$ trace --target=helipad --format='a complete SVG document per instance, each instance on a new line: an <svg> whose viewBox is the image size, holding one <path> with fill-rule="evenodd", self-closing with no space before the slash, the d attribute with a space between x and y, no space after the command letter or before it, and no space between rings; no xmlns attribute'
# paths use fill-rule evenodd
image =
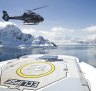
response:
<svg viewBox="0 0 96 91"><path fill-rule="evenodd" d="M9 63L5 66L2 69L1 80L1 84L2 86L6 86L10 88L14 88L19 90L20 88L20 90L27 89L37 90L51 84L64 78L67 77L67 71L66 71L63 69L67 69L67 65L61 62L46 62L46 60L42 59L37 59L39 60L33 59L27 59L23 61L20 61L20 59L17 61Z"/></svg>
<svg viewBox="0 0 96 91"><path fill-rule="evenodd" d="M54 64L47 62L30 62L32 63L24 64L22 66L17 69L17 74L22 77L27 78L37 78L49 75L50 74L55 70L55 68Z"/></svg>

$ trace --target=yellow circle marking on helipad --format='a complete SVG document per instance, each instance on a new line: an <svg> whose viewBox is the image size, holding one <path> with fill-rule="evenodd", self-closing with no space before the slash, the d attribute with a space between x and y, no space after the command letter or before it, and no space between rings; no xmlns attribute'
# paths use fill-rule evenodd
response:
<svg viewBox="0 0 96 91"><path fill-rule="evenodd" d="M19 76L26 78L37 78L45 76L51 74L55 69L55 68L54 64L53 64L49 62L33 62L31 63L25 64L18 68L17 71L16 71ZM29 65L32 64L37 64L38 65L43 64L48 65L52 68L47 71L47 72L35 75L31 75L25 74L21 72L23 68L28 66Z"/></svg>

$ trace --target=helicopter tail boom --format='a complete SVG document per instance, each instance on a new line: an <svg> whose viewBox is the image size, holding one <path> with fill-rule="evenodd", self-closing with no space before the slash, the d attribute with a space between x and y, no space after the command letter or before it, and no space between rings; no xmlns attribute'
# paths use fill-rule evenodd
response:
<svg viewBox="0 0 96 91"><path fill-rule="evenodd" d="M3 11L3 17L2 18L6 21L10 20L9 19L9 16L6 11Z"/></svg>

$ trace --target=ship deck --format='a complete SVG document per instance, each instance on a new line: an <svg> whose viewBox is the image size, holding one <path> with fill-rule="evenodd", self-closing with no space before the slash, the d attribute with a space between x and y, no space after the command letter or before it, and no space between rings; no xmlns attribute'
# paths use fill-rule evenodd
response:
<svg viewBox="0 0 96 91"><path fill-rule="evenodd" d="M16 59L10 60L3 62L0 63L0 91L24 91L22 90L27 91L54 91L52 90L57 91L90 91L90 88L87 81L86 80L81 70L79 65L79 61L78 58L73 57L69 56L59 55L55 55L51 56L47 55L28 55L30 56L26 56L19 58L21 59Z"/></svg>

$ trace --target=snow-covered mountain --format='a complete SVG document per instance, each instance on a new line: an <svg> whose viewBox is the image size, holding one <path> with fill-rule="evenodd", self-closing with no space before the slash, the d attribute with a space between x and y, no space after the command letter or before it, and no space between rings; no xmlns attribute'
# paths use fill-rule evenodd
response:
<svg viewBox="0 0 96 91"><path fill-rule="evenodd" d="M49 41L50 40L45 39L41 36L38 37L33 39L35 40L32 41L32 46L35 47L33 46L37 47L35 46L40 47L44 47L42 46L47 47L54 47L58 46L54 43Z"/></svg>
<svg viewBox="0 0 96 91"><path fill-rule="evenodd" d="M76 43L86 45L96 45L96 34L94 34L89 36L84 40L77 40Z"/></svg>
<svg viewBox="0 0 96 91"><path fill-rule="evenodd" d="M7 25L3 28L0 29L0 44L7 46L16 46L24 44L27 45L31 45L34 38L32 35L28 34L26 34L22 33L22 32L19 28L14 25L11 25L9 24Z"/></svg>
<svg viewBox="0 0 96 91"><path fill-rule="evenodd" d="M59 44L57 45L96 45L96 38L92 39L93 38L88 39L90 38L83 40L70 40L70 39L66 41L66 40L63 41Z"/></svg>
<svg viewBox="0 0 96 91"><path fill-rule="evenodd" d="M36 38L30 34L26 34L22 32L19 28L12 24L7 24L7 25L2 27L2 29L0 26L0 45L3 45L9 47L15 47L23 45L24 46L39 46L37 47L42 46L54 46L54 44L48 40L45 39L41 36L40 36Z"/></svg>

